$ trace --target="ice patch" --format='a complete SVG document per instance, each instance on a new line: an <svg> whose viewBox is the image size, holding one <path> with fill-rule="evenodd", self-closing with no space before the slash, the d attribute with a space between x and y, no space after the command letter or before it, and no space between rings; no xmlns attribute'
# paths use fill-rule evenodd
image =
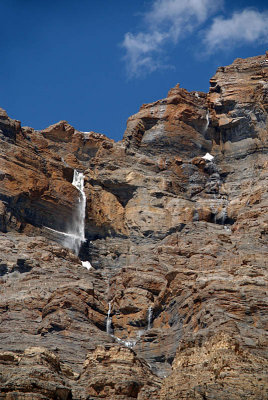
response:
<svg viewBox="0 0 268 400"><path fill-rule="evenodd" d="M82 261L82 266L88 269L89 271L92 267L92 266L90 262L88 261Z"/></svg>
<svg viewBox="0 0 268 400"><path fill-rule="evenodd" d="M135 346L137 342L137 341L133 339L125 340L124 340L112 335L117 342L124 345L125 346L129 348L131 348L135 347Z"/></svg>
<svg viewBox="0 0 268 400"><path fill-rule="evenodd" d="M213 157L210 153L206 153L205 156L201 157L206 160L211 161L214 159L214 155Z"/></svg>

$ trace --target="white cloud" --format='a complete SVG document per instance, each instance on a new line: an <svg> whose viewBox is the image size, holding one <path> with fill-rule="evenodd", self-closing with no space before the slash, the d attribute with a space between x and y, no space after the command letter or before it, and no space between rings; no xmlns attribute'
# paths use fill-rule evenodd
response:
<svg viewBox="0 0 268 400"><path fill-rule="evenodd" d="M259 13L259 11L248 9L242 10L244 11L234 13L231 18L227 19L220 17L215 18L211 26L207 31L205 35L204 42L210 52L218 49L234 47L245 44L250 44L259 41L268 42L268 12Z"/></svg>
<svg viewBox="0 0 268 400"><path fill-rule="evenodd" d="M166 34L155 31L154 32L146 33L141 32L136 35L129 33L126 34L123 42L123 46L126 50L126 54L125 58L126 60L128 73L130 77L138 75L143 71L152 72L159 67L158 62L153 56L153 52L158 52L166 38Z"/></svg>
<svg viewBox="0 0 268 400"><path fill-rule="evenodd" d="M210 15L219 9L222 1L202 0L155 0L150 11L145 16L146 20L152 25L170 23L172 29L176 28L176 24L184 25L188 23L194 23L194 20L201 23Z"/></svg>
<svg viewBox="0 0 268 400"><path fill-rule="evenodd" d="M132 77L137 76L144 72L151 72L163 66L160 55L165 45L169 42L177 43L177 41L194 30L201 24L221 6L223 0L154 0L151 9L144 15L143 20L146 29L136 34L126 33L122 45L126 52L125 59L129 76Z"/></svg>

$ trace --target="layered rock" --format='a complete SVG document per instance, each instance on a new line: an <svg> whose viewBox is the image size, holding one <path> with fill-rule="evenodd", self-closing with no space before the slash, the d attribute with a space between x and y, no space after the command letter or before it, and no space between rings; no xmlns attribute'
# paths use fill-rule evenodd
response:
<svg viewBox="0 0 268 400"><path fill-rule="evenodd" d="M140 399L157 398L160 387L160 380L152 374L149 367L144 361L137 358L134 352L126 347L113 346L109 345L107 346L98 346L92 353L88 354L87 358L84 364L84 368L79 380L80 384L85 387L84 398L104 398L123 399L127 398L132 399L136 398Z"/></svg>
<svg viewBox="0 0 268 400"><path fill-rule="evenodd" d="M40 399L55 398L63 400L72 399L71 389L66 384L59 359L56 355L45 348L37 347L26 348L22 354L8 351L0 353L0 363L3 374L1 377L2 385L1 387L0 398L19 399Z"/></svg>
<svg viewBox="0 0 268 400"><path fill-rule="evenodd" d="M92 132L87 134L76 131L66 122L62 121L40 132L35 131L31 128L23 128L17 131L15 143L11 142L9 134L16 121L6 119L9 123L10 128L3 129L3 135L9 139L2 142L0 163L1 173L1 199L6 202L14 220L13 225L19 230L25 229L26 223L39 228L46 226L64 232L67 228L66 223L77 198L77 191L71 184L73 176L73 168L84 170L84 163L97 152L99 147L111 142L105 136Z"/></svg>
<svg viewBox="0 0 268 400"><path fill-rule="evenodd" d="M211 142L207 140L207 113L206 94L199 92L188 92L177 85L175 88L171 89L167 98L156 102L152 104L147 104L143 105L138 113L129 118L126 131L124 135L124 139L129 152L138 150L153 157L161 155L169 158L175 155L193 157L211 149Z"/></svg>
<svg viewBox="0 0 268 400"><path fill-rule="evenodd" d="M19 122L9 119L4 110L0 116L1 141L0 150L0 228L1 232L0 273L2 292L0 307L1 397L6 398L23 398L140 399L268 399L267 378L267 189L267 55L236 60L231 66L219 68L212 80L209 93L189 92L177 86L169 92L167 98L141 107L140 111L129 119L123 141L116 143L100 134L78 132L64 120L40 132L29 128L21 128ZM83 172L85 179L84 190L87 198L85 228L86 240L77 256L64 247L63 235L72 223L79 196L72 182L74 168ZM87 270L80 261L90 261L92 268Z"/></svg>
<svg viewBox="0 0 268 400"><path fill-rule="evenodd" d="M215 127L216 133L214 137L215 142L214 147L216 152L217 145L226 158L230 155L237 158L241 158L248 153L255 153L267 148L267 115L268 105L267 101L268 87L267 83L268 71L267 57L262 56L246 59L236 59L232 65L218 68L216 75L210 81L211 86L208 96L208 101L211 112L211 125Z"/></svg>

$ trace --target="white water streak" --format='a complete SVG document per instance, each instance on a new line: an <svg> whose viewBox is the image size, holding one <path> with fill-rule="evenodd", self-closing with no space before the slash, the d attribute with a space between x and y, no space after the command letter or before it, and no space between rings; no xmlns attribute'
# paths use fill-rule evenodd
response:
<svg viewBox="0 0 268 400"><path fill-rule="evenodd" d="M78 254L82 243L85 241L85 222L86 200L86 196L84 190L84 177L83 173L74 170L73 180L72 185L76 187L79 192L78 204L75 206L74 211L72 222L68 231L67 236L63 244L67 247L71 249L77 254Z"/></svg>
<svg viewBox="0 0 268 400"><path fill-rule="evenodd" d="M206 124L204 130L206 132L208 128L210 120L209 117L209 111L207 111L206 116Z"/></svg>
<svg viewBox="0 0 268 400"><path fill-rule="evenodd" d="M44 228L51 231L56 233L57 234L70 238L75 239L73 240L78 240L79 238L79 237L70 233L67 233L60 231L44 226Z"/></svg>
<svg viewBox="0 0 268 400"><path fill-rule="evenodd" d="M110 317L111 311L111 302L109 302L108 305L108 311L106 323L106 331L108 335L112 335L112 327L111 329L112 322L112 318Z"/></svg>
<svg viewBox="0 0 268 400"><path fill-rule="evenodd" d="M148 310L147 320L148 320L147 330L151 329L152 325L153 310L152 307L149 307Z"/></svg>

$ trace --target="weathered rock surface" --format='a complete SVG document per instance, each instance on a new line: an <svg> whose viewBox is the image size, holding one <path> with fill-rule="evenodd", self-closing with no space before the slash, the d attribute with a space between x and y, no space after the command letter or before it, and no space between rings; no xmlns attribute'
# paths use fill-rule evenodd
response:
<svg viewBox="0 0 268 400"><path fill-rule="evenodd" d="M126 347L106 345L107 346L99 346L92 352L88 354L79 382L85 389L84 398L103 398L126 399L136 398L140 399L157 398L160 387L160 380L151 373L149 365L142 360L138 359L133 351Z"/></svg>
<svg viewBox="0 0 268 400"><path fill-rule="evenodd" d="M3 374L1 378L2 383L1 387L0 398L19 399L40 399L55 398L65 400L72 398L71 390L66 384L61 368L60 362L57 356L45 348L37 347L26 348L22 354L18 354L10 351L0 353L0 363Z"/></svg>
<svg viewBox="0 0 268 400"><path fill-rule="evenodd" d="M64 120L42 131L22 127L1 110L0 122L0 399L153 399L157 400L194 399L268 399L267 327L268 205L267 116L268 64L267 55L236 60L231 66L219 68L212 80L209 93L189 92L177 86L169 92L167 98L141 107L138 113L129 118L123 141L116 143L101 134L78 132ZM85 231L87 241L83 243L78 256L64 246L64 235L72 224L80 194L72 184L73 168L82 171L85 177L86 210ZM93 267L87 270L80 261L90 261ZM210 152L215 158L211 161L203 156Z"/></svg>

